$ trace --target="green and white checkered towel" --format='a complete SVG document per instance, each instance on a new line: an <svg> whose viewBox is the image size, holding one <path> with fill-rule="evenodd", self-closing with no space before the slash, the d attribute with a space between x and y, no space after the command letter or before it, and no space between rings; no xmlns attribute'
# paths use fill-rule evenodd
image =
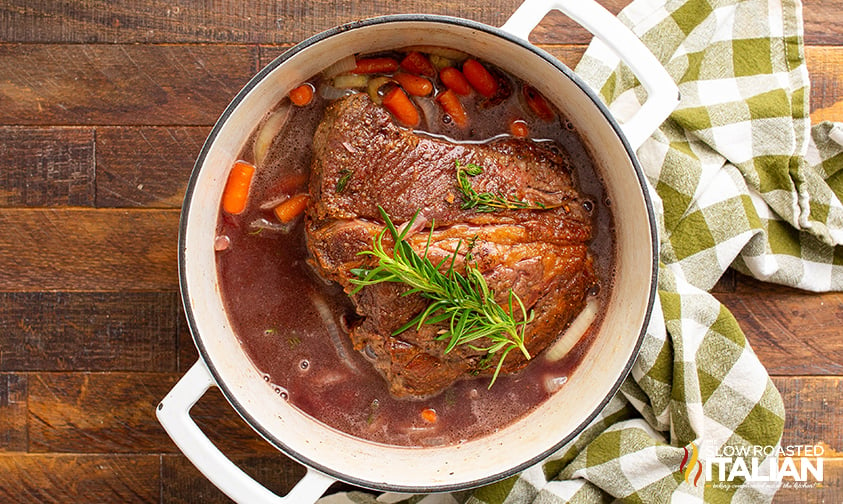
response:
<svg viewBox="0 0 843 504"><path fill-rule="evenodd" d="M781 398L732 315L708 291L729 266L760 279L817 291L843 288L843 204L843 145L843 125L827 123L811 128L808 112L809 81L803 55L801 5L798 0L636 0L618 15L648 45L678 83L683 98L675 112L637 152L659 208L661 247L657 305L637 362L620 391L584 433L545 462L505 481L465 493L411 498L386 495L377 498L355 493L327 498L325 502L500 503L542 503L622 501L641 502L768 502L778 488L775 483L726 478L722 482L716 469L708 479L702 469L710 458L749 447L768 453L780 443L785 417ZM597 90L621 122L637 110L646 95L628 69L600 42L594 40L575 71ZM759 472L766 475L775 457L766 459Z"/></svg>

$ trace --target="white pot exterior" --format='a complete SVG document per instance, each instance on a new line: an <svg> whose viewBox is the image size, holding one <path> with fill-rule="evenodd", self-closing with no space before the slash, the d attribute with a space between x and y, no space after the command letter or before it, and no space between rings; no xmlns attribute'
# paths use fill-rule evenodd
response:
<svg viewBox="0 0 843 504"><path fill-rule="evenodd" d="M428 16L393 16L342 27L303 42L269 65L237 96L213 130L197 162L183 209L180 243L180 274L187 317L200 353L225 397L256 431L289 456L332 477L368 488L409 492L434 492L472 487L507 477L543 459L577 434L597 414L616 391L633 363L654 298L655 258L653 219L642 175L620 129L590 91L553 57L499 30L463 20ZM533 85L571 120L583 139L604 182L616 223L616 275L599 334L566 384L539 408L493 435L449 447L417 448L387 446L359 439L324 426L280 399L247 357L226 316L217 279L214 244L221 194L229 170L254 127L291 89L341 58L357 53L368 53L413 45L436 45L458 48L490 62Z"/></svg>

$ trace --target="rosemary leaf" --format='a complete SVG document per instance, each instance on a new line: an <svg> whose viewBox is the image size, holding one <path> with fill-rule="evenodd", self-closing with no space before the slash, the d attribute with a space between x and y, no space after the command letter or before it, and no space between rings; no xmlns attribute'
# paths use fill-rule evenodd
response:
<svg viewBox="0 0 843 504"><path fill-rule="evenodd" d="M473 209L478 212L492 212L504 209L529 210L545 210L559 205L549 205L538 202L531 203L513 196L506 196L501 193L484 192L479 194L473 187L469 178L483 173L483 167L473 163L462 164L459 160L456 160L456 167L457 187L461 194L463 201L461 209Z"/></svg>
<svg viewBox="0 0 843 504"><path fill-rule="evenodd" d="M356 278L349 280L356 286L350 294L354 294L364 287L386 282L402 283L409 287L405 294L418 294L430 301L429 305L411 320L395 331L394 336L414 327L419 330L423 325L447 323L449 327L436 338L447 342L446 353L461 345L487 354L482 361L489 362L494 355L500 353L500 358L489 386L494 383L509 352L517 348L527 359L531 358L524 342L526 327L533 319L533 313L529 314L519 296L510 288L506 309L495 301L493 292L476 266L465 261L465 274L456 271L455 266L461 243L447 259L450 263L443 273L444 260L435 265L427 258L433 232L432 224L422 256L418 255L404 239L418 215L418 210L400 234L386 212L378 207L387 227L372 239L372 249L359 252L360 255L371 255L378 259L378 265L372 269L356 268L351 271ZM388 231L394 242L392 256L383 248L383 239ZM487 346L477 346L476 341L487 339ZM472 246L475 237L470 241L469 253ZM520 320L516 318L520 311Z"/></svg>

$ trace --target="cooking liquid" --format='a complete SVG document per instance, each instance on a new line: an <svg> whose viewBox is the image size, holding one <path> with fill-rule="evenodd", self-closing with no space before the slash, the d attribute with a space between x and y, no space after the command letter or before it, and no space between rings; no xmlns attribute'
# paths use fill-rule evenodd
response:
<svg viewBox="0 0 843 504"><path fill-rule="evenodd" d="M293 107L293 115L275 141L265 162L257 168L246 212L234 217L221 211L218 226L220 249L217 260L221 290L231 324L256 367L279 396L316 420L354 436L386 444L409 446L437 446L455 444L497 431L537 406L563 385L577 366L600 322L599 316L573 350L555 363L538 354L524 370L512 375L501 375L490 389L488 376L459 381L435 397L420 399L397 399L390 395L385 381L364 355L351 347L346 324L355 317L353 306L341 288L318 277L308 264L301 217L286 231L251 227L261 219L273 223L272 210L260 209L261 204L277 197L277 183L291 173L308 174L311 159L310 142L328 101L317 94L313 104L303 108ZM576 131L563 116L547 123L528 114L519 100L519 83L512 79L513 95L506 102L484 110L470 97L463 100L470 117L470 129L462 132L455 128L430 97L421 108L426 117L419 129L457 141L483 142L506 135L510 119L517 117L527 120L531 138L555 142L569 154L575 167L575 183L582 193L589 196L594 223L591 247L601 287L591 294L602 304L611 289L613 246L612 217L590 159ZM253 158L251 140L241 152L241 158L251 162ZM431 422L431 415L421 411L433 409L436 421Z"/></svg>

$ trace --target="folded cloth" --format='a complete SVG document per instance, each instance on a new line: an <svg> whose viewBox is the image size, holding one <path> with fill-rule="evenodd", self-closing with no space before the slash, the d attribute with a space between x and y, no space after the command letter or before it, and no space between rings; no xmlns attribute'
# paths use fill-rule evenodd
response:
<svg viewBox="0 0 843 504"><path fill-rule="evenodd" d="M617 395L583 433L544 462L509 479L469 492L421 497L369 496L358 492L331 498L354 502L463 503L554 503L622 500L636 502L770 502L778 483L708 469L714 457L737 453L771 454L779 447L785 415L781 398L731 313L708 292L729 266L757 278L820 292L843 287L843 254L838 246L843 238L843 174L843 125L824 123L811 129L808 104L808 76L803 56L801 6L797 0L635 0L618 15L650 48L679 85L682 98L678 108L637 152L657 208L661 246L657 303L637 361ZM593 40L575 71L595 89L621 123L637 111L646 95L634 76L603 43ZM761 456L758 474L766 475L776 456Z"/></svg>

